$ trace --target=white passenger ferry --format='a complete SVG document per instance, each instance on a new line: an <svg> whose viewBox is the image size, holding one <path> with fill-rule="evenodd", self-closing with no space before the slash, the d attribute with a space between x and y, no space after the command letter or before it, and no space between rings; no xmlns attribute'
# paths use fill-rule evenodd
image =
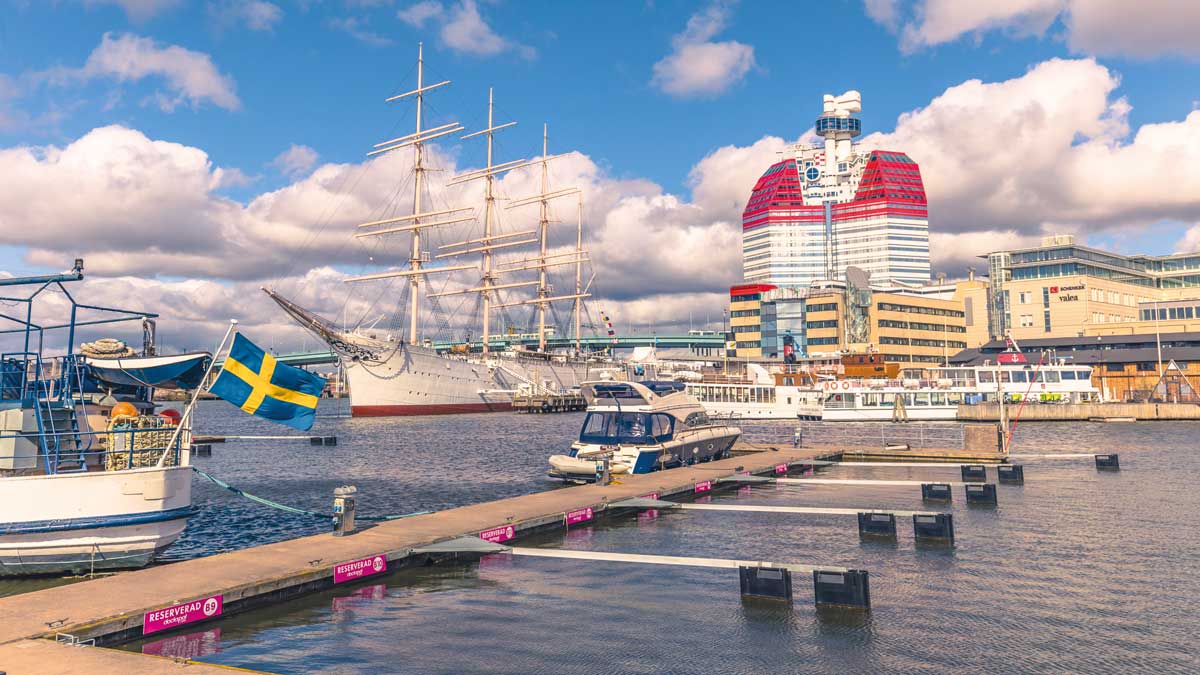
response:
<svg viewBox="0 0 1200 675"><path fill-rule="evenodd" d="M1002 394L1006 402L1048 404L1096 402L1102 399L1099 389L1091 384L1091 367L1059 362L1041 365L1021 363L989 364L970 367L948 367L905 371L901 379L855 379L829 380L822 383L824 398L823 419L827 421L892 421L898 414L896 400L901 401L905 418L911 420L956 420L958 406L964 404L995 403Z"/></svg>
<svg viewBox="0 0 1200 675"><path fill-rule="evenodd" d="M811 384L812 380L805 373L770 373L760 365L747 363L747 374L751 381L732 383L710 382L691 382L686 384L686 391L702 403L710 416L716 418L756 420L785 419L821 420L824 394L821 389Z"/></svg>

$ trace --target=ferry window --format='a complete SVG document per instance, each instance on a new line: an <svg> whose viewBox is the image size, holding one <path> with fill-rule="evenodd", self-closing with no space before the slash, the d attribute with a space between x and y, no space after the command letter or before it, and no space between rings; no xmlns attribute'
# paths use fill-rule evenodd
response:
<svg viewBox="0 0 1200 675"><path fill-rule="evenodd" d="M981 383L994 383L994 373L990 371L978 371L978 381Z"/></svg>
<svg viewBox="0 0 1200 675"><path fill-rule="evenodd" d="M930 393L926 392L921 392L916 394L915 395L915 405L920 406L930 406Z"/></svg>
<svg viewBox="0 0 1200 675"><path fill-rule="evenodd" d="M1010 371L1002 370L1000 373L1000 383L1008 383L1012 381L1010 377Z"/></svg>
<svg viewBox="0 0 1200 675"><path fill-rule="evenodd" d="M933 392L930 394L932 405L936 406L945 405L945 395L940 392Z"/></svg>
<svg viewBox="0 0 1200 675"><path fill-rule="evenodd" d="M1060 371L1045 371L1042 375L1043 380L1048 383L1056 383L1060 382Z"/></svg>
<svg viewBox="0 0 1200 675"><path fill-rule="evenodd" d="M1076 380L1076 371L1072 370L1065 370L1061 372L1061 379L1065 381L1068 380Z"/></svg>
<svg viewBox="0 0 1200 675"><path fill-rule="evenodd" d="M963 392L948 392L945 394L947 403L953 405L963 404Z"/></svg>
<svg viewBox="0 0 1200 675"><path fill-rule="evenodd" d="M1022 383L1028 381L1027 373L1023 371L1013 371L1010 375L1010 382L1017 382Z"/></svg>

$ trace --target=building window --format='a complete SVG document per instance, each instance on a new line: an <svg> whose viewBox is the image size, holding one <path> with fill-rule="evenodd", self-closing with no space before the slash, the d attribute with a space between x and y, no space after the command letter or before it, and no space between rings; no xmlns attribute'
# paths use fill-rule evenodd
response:
<svg viewBox="0 0 1200 675"><path fill-rule="evenodd" d="M1020 327L1024 328L1033 327L1034 323L1033 314L1024 314L1020 316Z"/></svg>
<svg viewBox="0 0 1200 675"><path fill-rule="evenodd" d="M1043 287L1043 305L1045 308L1049 308L1050 296L1049 287Z"/></svg>
<svg viewBox="0 0 1200 675"><path fill-rule="evenodd" d="M1050 333L1052 329L1051 322L1051 314L1049 310L1043 312L1044 326L1044 332Z"/></svg>
<svg viewBox="0 0 1200 675"><path fill-rule="evenodd" d="M1020 304L1029 304L1032 300L1032 292L1022 291L1019 294L1019 300Z"/></svg>
<svg viewBox="0 0 1200 675"><path fill-rule="evenodd" d="M1137 362L1137 370L1141 372L1153 372L1157 371L1157 366L1155 362Z"/></svg>

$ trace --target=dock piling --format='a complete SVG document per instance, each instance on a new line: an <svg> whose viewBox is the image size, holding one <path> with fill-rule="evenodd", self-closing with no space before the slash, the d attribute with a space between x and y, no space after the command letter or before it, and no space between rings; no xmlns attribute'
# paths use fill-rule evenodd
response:
<svg viewBox="0 0 1200 675"><path fill-rule="evenodd" d="M942 502L948 502L952 500L952 492L950 483L925 483L921 485L922 500L927 502L931 501Z"/></svg>
<svg viewBox="0 0 1200 675"><path fill-rule="evenodd" d="M896 539L896 521L894 513L869 512L859 512L857 516L858 522L858 529L860 537Z"/></svg>
<svg viewBox="0 0 1200 675"><path fill-rule="evenodd" d="M767 599L791 602L793 598L791 574L789 570L780 568L740 566L739 571L740 591L743 598Z"/></svg>
<svg viewBox="0 0 1200 675"><path fill-rule="evenodd" d="M953 515L948 513L926 515L920 514L913 514L914 539L918 542L945 543L954 546L954 536Z"/></svg>
<svg viewBox="0 0 1200 675"><path fill-rule="evenodd" d="M998 465L997 468L998 481L1001 483L1023 484L1024 480L1023 469L1023 465Z"/></svg>
<svg viewBox="0 0 1200 675"><path fill-rule="evenodd" d="M996 485L991 483L982 483L980 484L968 484L964 486L966 502L969 504L996 505L997 503Z"/></svg>
<svg viewBox="0 0 1200 675"><path fill-rule="evenodd" d="M960 467L962 482L982 482L986 481L986 469L984 465L975 464L977 465L964 465Z"/></svg>
<svg viewBox="0 0 1200 675"><path fill-rule="evenodd" d="M814 570L813 577L815 602L817 606L830 606L866 610L870 610L869 576L866 570L851 570L841 572Z"/></svg>

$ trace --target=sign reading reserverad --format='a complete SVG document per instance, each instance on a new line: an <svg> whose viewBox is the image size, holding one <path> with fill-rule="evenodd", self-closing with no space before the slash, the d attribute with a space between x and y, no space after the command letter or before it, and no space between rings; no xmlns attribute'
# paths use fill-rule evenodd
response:
<svg viewBox="0 0 1200 675"><path fill-rule="evenodd" d="M569 512L566 515L566 524L569 525L592 520L594 516L593 510L590 506L586 508Z"/></svg>
<svg viewBox="0 0 1200 675"><path fill-rule="evenodd" d="M788 464L779 464L775 466L775 474L786 474L789 468Z"/></svg>
<svg viewBox="0 0 1200 675"><path fill-rule="evenodd" d="M143 629L143 634L148 634L181 626L221 615L223 607L223 599L221 594L212 596L185 603L150 611L144 614Z"/></svg>
<svg viewBox="0 0 1200 675"><path fill-rule="evenodd" d="M375 556L340 564L334 567L334 580L335 584L349 581L386 572L387 562L385 557L381 555Z"/></svg>
<svg viewBox="0 0 1200 675"><path fill-rule="evenodd" d="M709 492L712 488L712 480L704 480L706 481L697 482L694 489L695 493Z"/></svg>
<svg viewBox="0 0 1200 675"><path fill-rule="evenodd" d="M515 537L515 528L511 525L507 525L483 531L479 535L480 538L486 541L494 543L500 543L511 540Z"/></svg>

